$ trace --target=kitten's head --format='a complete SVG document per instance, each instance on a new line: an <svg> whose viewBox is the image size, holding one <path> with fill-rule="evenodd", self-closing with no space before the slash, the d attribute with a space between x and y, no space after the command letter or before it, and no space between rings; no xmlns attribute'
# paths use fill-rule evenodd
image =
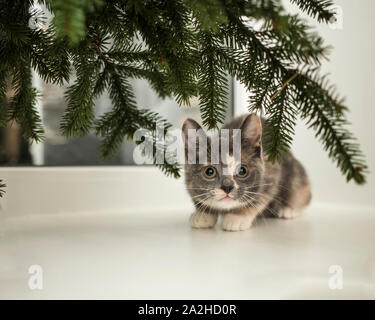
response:
<svg viewBox="0 0 375 320"><path fill-rule="evenodd" d="M220 130L218 136L208 137L198 123L190 118L185 121L182 129L185 146L185 180L189 194L197 207L208 210L212 209L225 211L237 208L250 206L256 192L263 178L264 168L261 139L262 135L262 126L260 118L254 114L243 118L242 123L236 127L228 126L224 135L224 129ZM235 153L236 142L240 141L240 153ZM192 136L189 132L196 130L198 136ZM221 147L227 143L229 148ZM194 157L196 163L191 164ZM207 152L207 157L201 156ZM201 143L207 140L207 144ZM207 158L205 162L201 160ZM189 151L190 155L188 160Z"/></svg>

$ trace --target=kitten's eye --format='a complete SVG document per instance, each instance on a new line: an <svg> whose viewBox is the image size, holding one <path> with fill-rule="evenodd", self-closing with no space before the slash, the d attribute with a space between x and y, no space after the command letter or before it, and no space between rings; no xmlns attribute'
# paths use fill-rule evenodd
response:
<svg viewBox="0 0 375 320"><path fill-rule="evenodd" d="M204 175L208 178L214 178L216 175L216 169L213 167L206 167L204 170Z"/></svg>
<svg viewBox="0 0 375 320"><path fill-rule="evenodd" d="M240 177L242 177L242 178L247 176L248 174L248 168L247 170L246 166L241 166L238 171L237 175Z"/></svg>

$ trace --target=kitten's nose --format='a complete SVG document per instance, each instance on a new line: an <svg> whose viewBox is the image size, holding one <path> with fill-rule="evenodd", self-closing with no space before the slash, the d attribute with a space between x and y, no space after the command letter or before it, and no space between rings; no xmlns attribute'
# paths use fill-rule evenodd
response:
<svg viewBox="0 0 375 320"><path fill-rule="evenodd" d="M228 194L233 190L234 186L233 185L223 186L225 185L221 186L221 189L227 193Z"/></svg>

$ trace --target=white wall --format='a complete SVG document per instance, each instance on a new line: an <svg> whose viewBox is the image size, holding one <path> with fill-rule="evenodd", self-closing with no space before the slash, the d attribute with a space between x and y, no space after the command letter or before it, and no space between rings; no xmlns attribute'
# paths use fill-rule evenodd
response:
<svg viewBox="0 0 375 320"><path fill-rule="evenodd" d="M370 170L374 170L375 160L375 149L374 145L375 131L375 108L372 95L375 91L375 46L373 32L375 28L375 20L373 16L375 9L375 0L369 0L355 1L351 0L341 0L336 2L343 10L342 29L332 29L326 25L319 25L311 19L312 24L317 26L317 30L327 43L333 46L329 61L324 63L322 67L322 73L330 72L330 80L337 85L338 91L347 98L346 103L350 110L348 117L352 124L351 129L359 140L366 157ZM375 207L375 179L373 174L369 174L366 186L357 186L353 182L347 183L345 179L323 149L321 143L314 138L314 132L305 128L304 124L300 121L297 125L293 148L296 157L302 161L311 177L313 184L313 191L314 203L329 203L345 207L350 206ZM238 82L235 88L235 108L239 114L247 108L247 94ZM288 11L298 12L298 8L288 1L284 1Z"/></svg>

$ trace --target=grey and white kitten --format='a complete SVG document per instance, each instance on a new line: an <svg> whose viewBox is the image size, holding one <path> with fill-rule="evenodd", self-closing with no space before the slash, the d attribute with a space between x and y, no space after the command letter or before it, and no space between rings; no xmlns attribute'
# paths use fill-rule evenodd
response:
<svg viewBox="0 0 375 320"><path fill-rule="evenodd" d="M238 117L222 127L222 129L241 129L241 153L240 160L233 156L233 130L229 130L229 150L220 150L219 164L211 164L211 155L212 137L208 137L199 124L191 119L185 120L182 130L185 143L185 182L189 193L194 203L196 210L192 215L190 221L193 228L210 228L215 226L219 215L222 215L222 229L229 231L236 231L249 229L256 217L260 215L272 216L282 218L293 218L299 215L302 209L309 204L311 197L311 191L309 179L302 165L293 156L290 151L285 154L281 162L273 164L265 159L263 152L262 139L263 131L268 130L264 125L264 120L254 114ZM203 163L189 164L187 158L189 143L189 129L199 130L200 134L207 138L207 145L203 147L207 149L207 161ZM199 140L195 136L197 146L194 151L198 160L203 148L199 144ZM220 145L224 135L219 134L217 137Z"/></svg>

